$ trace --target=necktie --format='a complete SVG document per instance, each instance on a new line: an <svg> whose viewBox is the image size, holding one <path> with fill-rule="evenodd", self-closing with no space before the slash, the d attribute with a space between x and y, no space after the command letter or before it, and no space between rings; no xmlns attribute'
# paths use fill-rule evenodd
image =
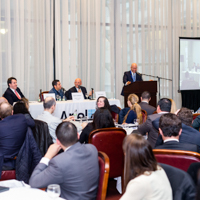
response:
<svg viewBox="0 0 200 200"><path fill-rule="evenodd" d="M136 80L135 78L136 74L136 73L133 73L132 78L134 83Z"/></svg>
<svg viewBox="0 0 200 200"><path fill-rule="evenodd" d="M18 99L22 99L21 98L15 89L15 93Z"/></svg>

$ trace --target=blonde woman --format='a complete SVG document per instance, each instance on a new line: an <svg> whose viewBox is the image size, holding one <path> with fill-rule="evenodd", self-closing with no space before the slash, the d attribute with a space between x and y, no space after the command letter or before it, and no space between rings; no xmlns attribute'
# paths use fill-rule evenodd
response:
<svg viewBox="0 0 200 200"><path fill-rule="evenodd" d="M133 123L135 118L139 120L139 124L143 123L142 122L142 117L141 108L139 104L138 103L139 99L137 95L133 94L131 94L128 96L128 100L127 102L128 106L130 109L127 113L124 118L123 123Z"/></svg>

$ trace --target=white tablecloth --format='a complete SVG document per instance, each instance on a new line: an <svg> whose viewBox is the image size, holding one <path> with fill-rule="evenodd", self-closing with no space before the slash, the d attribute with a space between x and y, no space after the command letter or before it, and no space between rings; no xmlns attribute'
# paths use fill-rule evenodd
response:
<svg viewBox="0 0 200 200"><path fill-rule="evenodd" d="M83 117L86 116L90 117L95 111L96 109L96 100L85 100L82 102L74 102L71 100L67 100L69 101L57 101L56 104L56 108L53 114L53 115L62 119L63 119L69 116L69 115L73 115L74 111L77 110L78 116L82 115ZM29 111L33 118L35 118L43 112L43 103L35 102L30 102L29 105ZM111 105L116 105L119 107L121 107L120 101L117 99L109 99L110 106Z"/></svg>

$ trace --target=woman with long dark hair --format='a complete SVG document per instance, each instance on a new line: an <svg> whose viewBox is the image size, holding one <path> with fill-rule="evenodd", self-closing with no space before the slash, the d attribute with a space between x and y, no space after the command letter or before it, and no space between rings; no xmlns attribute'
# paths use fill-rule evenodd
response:
<svg viewBox="0 0 200 200"><path fill-rule="evenodd" d="M125 157L124 170L125 170L124 175L124 185L126 190L124 194L120 200L141 200L145 199L152 200L172 200L172 190L168 179L166 175L164 170L159 166L156 160L151 147L148 141L144 139L142 135L138 134L131 134L125 138L123 144L123 149Z"/></svg>
<svg viewBox="0 0 200 200"><path fill-rule="evenodd" d="M87 125L82 131L81 135L80 136L80 140L78 140L82 143L88 143L88 139L90 132L97 129L104 128L115 127L112 117L109 110L105 108L98 108L94 114L94 117L93 122L87 124Z"/></svg>

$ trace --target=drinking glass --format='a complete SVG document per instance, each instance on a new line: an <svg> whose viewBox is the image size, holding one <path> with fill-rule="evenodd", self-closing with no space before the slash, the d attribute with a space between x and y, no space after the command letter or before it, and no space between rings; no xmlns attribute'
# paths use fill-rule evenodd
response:
<svg viewBox="0 0 200 200"><path fill-rule="evenodd" d="M58 184L50 184L52 185L48 185L47 190L48 195L53 199L55 199L60 196L61 192L60 187Z"/></svg>
<svg viewBox="0 0 200 200"><path fill-rule="evenodd" d="M86 92L85 95L86 99L88 99L88 94Z"/></svg>

